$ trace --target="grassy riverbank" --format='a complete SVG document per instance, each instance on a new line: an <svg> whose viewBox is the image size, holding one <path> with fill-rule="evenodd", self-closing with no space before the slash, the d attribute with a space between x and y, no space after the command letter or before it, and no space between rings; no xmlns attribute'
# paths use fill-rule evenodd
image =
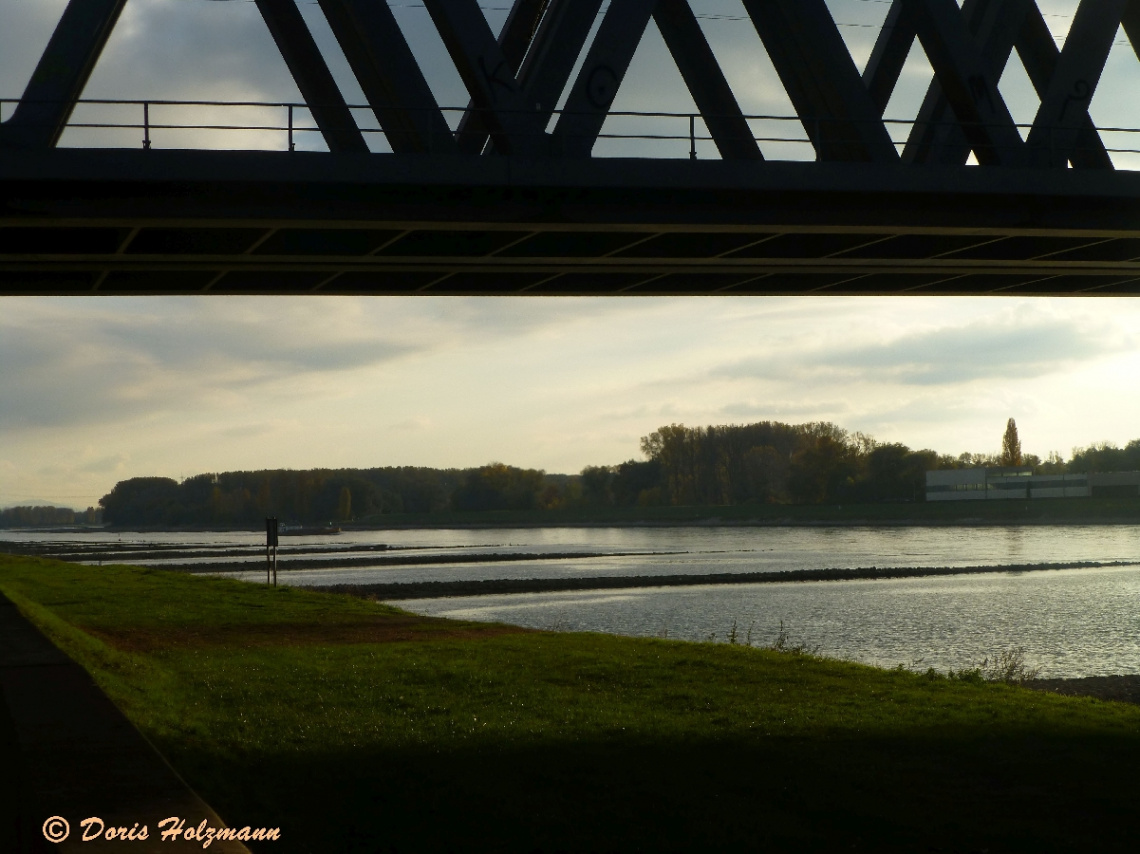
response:
<svg viewBox="0 0 1140 854"><path fill-rule="evenodd" d="M1052 851L1123 850L1135 841L1134 770L1140 760L1140 708L912 674L739 646L526 631L501 626L423 618L349 597L126 567L88 567L37 559L0 556L0 589L86 668L193 786L229 823L280 826L283 839L264 851L589 850L839 850Z"/></svg>

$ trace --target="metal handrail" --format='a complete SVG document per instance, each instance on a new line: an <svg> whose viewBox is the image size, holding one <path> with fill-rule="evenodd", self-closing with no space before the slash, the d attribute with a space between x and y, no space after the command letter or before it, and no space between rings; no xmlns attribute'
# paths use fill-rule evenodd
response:
<svg viewBox="0 0 1140 854"><path fill-rule="evenodd" d="M288 151L296 151L296 134L320 132L319 128L311 124L298 124L297 114L309 115L310 105L303 102L275 101L236 101L145 99L80 99L73 104L73 110L85 107L134 107L142 109L142 121L68 121L66 129L89 130L137 130L143 133L142 147L149 150L153 144L152 131L221 131L284 132ZM698 143L716 142L706 126L706 116L692 112L641 111L609 111L606 119L677 120L686 129L681 132L619 132L612 129L598 135L597 139L659 142L688 142L688 159L698 159ZM220 124L154 122L151 118L151 107L201 108L206 107L244 108L284 110L284 123L240 124ZM775 114L746 114L741 117L748 123L790 123L803 127L803 135L751 135L754 142L774 145L795 145L815 148L823 130L830 124L857 125L857 121ZM908 140L894 138L893 129L905 129L908 135L913 127L922 123L917 120L883 118L876 123L886 127L894 146L904 146ZM1095 128L1098 134L1139 134L1140 128L1108 126ZM462 115L479 111L468 106L438 108L445 115ZM1110 154L1140 154L1140 148L1104 146L1104 150ZM22 99L0 98L0 123L5 121L5 105L26 103ZM386 135L382 128L362 126L358 129L365 135ZM371 104L346 104L350 111L372 111ZM926 123L932 126L958 126L957 121ZM1032 130L1033 124L1015 123L1014 127L1021 131ZM555 109L551 115L561 117L569 112Z"/></svg>

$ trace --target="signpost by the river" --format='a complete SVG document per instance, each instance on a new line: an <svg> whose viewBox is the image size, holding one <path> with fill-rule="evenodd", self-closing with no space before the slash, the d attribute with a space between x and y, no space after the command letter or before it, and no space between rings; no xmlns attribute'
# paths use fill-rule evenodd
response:
<svg viewBox="0 0 1140 854"><path fill-rule="evenodd" d="M279 529L278 525L278 521L276 517L266 518L266 530L267 538L266 547L267 569L267 584L269 584L272 575L272 583L275 588L277 584L277 553Z"/></svg>

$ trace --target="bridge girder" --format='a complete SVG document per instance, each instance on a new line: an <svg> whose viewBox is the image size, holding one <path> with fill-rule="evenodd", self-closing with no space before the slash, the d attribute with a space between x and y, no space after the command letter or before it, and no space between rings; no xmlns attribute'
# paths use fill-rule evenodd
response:
<svg viewBox="0 0 1140 854"><path fill-rule="evenodd" d="M0 129L0 293L819 293L1130 293L1140 290L1140 173L1118 172L1087 110L1119 27L1135 45L1140 37L1140 0L1080 0L1067 43L1058 49L1032 0L894 0L866 68L858 70L823 0L744 0L743 6L798 114L817 159L795 163L766 158L686 0L518 0L497 37L474 0L427 0L428 11L471 97L455 128L448 124L387 5L355 0L319 1L393 153L372 153L292 0L256 2L330 149L329 153L64 149L56 146L126 0L71 0L13 116ZM630 62L650 20L655 21L721 157L717 160L614 159L591 155ZM882 115L916 41L930 60L935 75L906 142L893 142ZM1023 139L996 85L1016 50L1042 102ZM972 151L981 165L965 166Z"/></svg>
<svg viewBox="0 0 1140 854"><path fill-rule="evenodd" d="M1119 294L1140 291L1140 173L966 169L914 170L897 163L851 170L844 164L735 162L624 160L553 161L546 158L401 158L297 152L73 151L24 152L0 166L6 216L0 232L0 278L6 293L240 293L627 294L734 293Z"/></svg>

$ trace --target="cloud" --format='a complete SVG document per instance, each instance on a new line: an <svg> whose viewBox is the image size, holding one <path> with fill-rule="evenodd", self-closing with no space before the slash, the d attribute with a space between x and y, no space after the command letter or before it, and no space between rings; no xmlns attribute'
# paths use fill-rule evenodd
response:
<svg viewBox="0 0 1140 854"><path fill-rule="evenodd" d="M967 326L941 329L930 333L908 335L883 344L835 349L816 363L832 370L876 371L905 384L938 385L993 378L1023 380L1041 377L1078 362L1110 352L1114 347L1098 330L1088 329L1066 321L1053 321L1018 327L988 322Z"/></svg>
<svg viewBox="0 0 1140 854"><path fill-rule="evenodd" d="M377 367L423 350L429 345L401 339L398 333L359 315L351 301L321 300L276 302L220 299L166 299L136 300L101 298L92 300L10 300L0 326L0 422L0 429L24 429L136 420L171 409L189 412L222 401L246 398L257 387L332 376ZM315 386L331 385L326 378Z"/></svg>
<svg viewBox="0 0 1140 854"><path fill-rule="evenodd" d="M382 329L359 329L350 319L338 314L335 305L314 302L301 311L286 310L269 300L262 310L231 313L223 300L216 304L197 303L190 314L183 314L180 306L143 318L134 317L118 321L110 317L103 323L103 336L118 349L141 356L154 367L178 367L228 369L232 371L218 378L244 384L298 372L341 371L379 364L423 348L414 344L393 339Z"/></svg>
<svg viewBox="0 0 1140 854"><path fill-rule="evenodd" d="M466 343L489 342L502 338L551 333L564 336L588 329L610 318L620 318L636 314L645 315L664 304L664 300L654 298L631 300L604 298L559 297L555 298L417 297L410 300L400 300L401 310L431 324L433 333L445 332L448 340L461 340Z"/></svg>
<svg viewBox="0 0 1140 854"><path fill-rule="evenodd" d="M0 0L0 20L4 20L5 26L0 28L0 76L5 82L4 97L13 97L13 93L22 93L62 13L67 0L38 0L31 2L24 0ZM9 117L10 105L5 105L5 118Z"/></svg>
<svg viewBox="0 0 1140 854"><path fill-rule="evenodd" d="M794 356L780 355L768 358L747 358L716 369L715 375L736 379L807 379L841 381L864 380L923 386L951 385L986 379L1025 380L1046 376L1076 364L1122 349L1124 342L1109 329L1066 320L1045 318L1021 324L985 319L968 324L903 335L887 341L814 347Z"/></svg>
<svg viewBox="0 0 1140 854"><path fill-rule="evenodd" d="M762 402L752 401L731 403L720 408L718 414L731 418L743 418L769 420L793 417L814 419L818 418L820 413L832 413L831 417L837 417L842 413L850 411L851 407L847 402L836 400L819 400L811 399L795 401L774 401Z"/></svg>
<svg viewBox="0 0 1140 854"><path fill-rule="evenodd" d="M124 9L93 74L85 96L111 98L191 98L197 100L256 97L267 100L298 99L300 95L254 3L214 3L177 0L134 0Z"/></svg>
<svg viewBox="0 0 1140 854"><path fill-rule="evenodd" d="M350 377L397 363L440 354L511 350L528 353L530 338L575 339L612 317L620 321L636 310L652 311L650 304L613 300L512 300L445 298L341 298L265 299L238 297L99 298L8 299L0 330L0 430L21 430L142 421L170 412L181 418L213 409L240 407L274 390L277 396L303 395L305 399L342 395L362 387ZM404 422L402 429L411 429L414 419Z"/></svg>
<svg viewBox="0 0 1140 854"><path fill-rule="evenodd" d="M216 431L218 436L228 439L251 439L264 437L276 433L278 429L277 425L270 423L246 423Z"/></svg>
<svg viewBox="0 0 1140 854"><path fill-rule="evenodd" d="M407 419L394 423L387 428L392 432L402 433L407 432L411 433L431 430L434 425L432 419L424 416L420 416Z"/></svg>
<svg viewBox="0 0 1140 854"><path fill-rule="evenodd" d="M77 470L81 472L100 474L121 471L130 460L130 455L126 453L118 453L111 455L102 457L89 461L78 466Z"/></svg>

